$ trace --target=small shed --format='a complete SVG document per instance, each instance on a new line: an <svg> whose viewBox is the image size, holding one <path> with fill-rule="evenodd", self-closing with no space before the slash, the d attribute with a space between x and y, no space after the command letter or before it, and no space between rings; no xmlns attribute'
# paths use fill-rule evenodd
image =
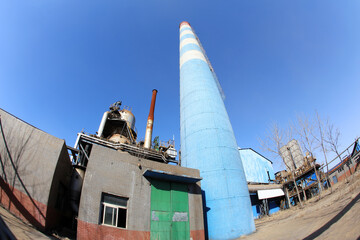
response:
<svg viewBox="0 0 360 240"><path fill-rule="evenodd" d="M147 159L143 156L115 149L110 142L102 142L97 138L86 135L82 135L80 142L92 145L87 153L88 159L82 188L77 221L77 239L191 239L204 239L204 225L200 182L201 178L198 170L164 163Z"/></svg>
<svg viewBox="0 0 360 240"><path fill-rule="evenodd" d="M271 161L254 150L250 148L239 148L239 152L244 168L246 178L248 185L251 202L254 218L258 218L262 216L271 214L280 210L280 203L283 198L284 194L281 184L275 184L275 177L273 167Z"/></svg>

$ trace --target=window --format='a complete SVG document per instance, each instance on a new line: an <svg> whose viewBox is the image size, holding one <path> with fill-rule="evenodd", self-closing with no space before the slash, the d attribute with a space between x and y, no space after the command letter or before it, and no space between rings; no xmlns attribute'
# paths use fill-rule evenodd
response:
<svg viewBox="0 0 360 240"><path fill-rule="evenodd" d="M333 178L333 184L336 184L338 181L336 176L331 177Z"/></svg>
<svg viewBox="0 0 360 240"><path fill-rule="evenodd" d="M348 167L352 164L352 160L350 158L346 163L347 167Z"/></svg>
<svg viewBox="0 0 360 240"><path fill-rule="evenodd" d="M102 193L102 203L101 220L101 224L108 225L121 228L126 228L127 212L127 206L128 198L121 197L105 193Z"/></svg>
<svg viewBox="0 0 360 240"><path fill-rule="evenodd" d="M338 168L338 173L339 173L344 170L344 166L342 166Z"/></svg>

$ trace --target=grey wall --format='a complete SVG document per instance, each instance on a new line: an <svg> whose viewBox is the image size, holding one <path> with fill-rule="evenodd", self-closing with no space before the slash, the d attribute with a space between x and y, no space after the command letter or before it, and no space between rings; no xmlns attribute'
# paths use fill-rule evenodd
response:
<svg viewBox="0 0 360 240"><path fill-rule="evenodd" d="M58 161L59 157L64 151L65 141L55 137L40 130L21 120L1 109L0 110L1 120L7 144L11 155L19 174L23 181L32 198L47 205L48 204L49 194L52 183L53 177ZM5 167L5 173L1 170L1 175L5 180L5 174L9 183L19 190L25 193L25 192L18 179L16 178L14 170L11 164L9 156L6 150L3 138L0 133L0 150L1 158ZM62 163L69 166L70 162L66 163L67 160L63 153L62 158Z"/></svg>
<svg viewBox="0 0 360 240"><path fill-rule="evenodd" d="M98 145L93 145L90 156L90 158L85 175L81 197L79 214L78 218L79 220L95 224L99 224L99 218L101 198L101 192L105 192L129 198L128 205L128 210L127 229L138 231L150 231L150 208L151 186L149 180L143 176L144 171L148 169L153 169L170 172L175 174L193 176L199 177L199 171L194 169L190 169L142 159L132 156L126 152L118 151ZM191 230L199 230L203 229L202 203L200 192L200 188L194 188L195 184L189 184L194 186L189 189L197 189L197 192L189 193L190 227ZM141 164L141 169L137 165Z"/></svg>
<svg viewBox="0 0 360 240"><path fill-rule="evenodd" d="M62 196L58 196L60 187L60 183L64 188L65 186L65 194L69 194L71 176L72 170L72 166L69 155L67 151L66 145L64 144L61 149L54 173L50 191L48 202L48 206L51 207L55 208L59 197L67 197L66 195ZM61 210L66 210L64 209L58 209ZM66 200L68 199L63 199Z"/></svg>
<svg viewBox="0 0 360 240"><path fill-rule="evenodd" d="M201 188L200 183L195 183L197 184L190 184L189 187L189 204L190 224L190 229L193 230L200 230L204 229L204 220L203 209L201 192Z"/></svg>

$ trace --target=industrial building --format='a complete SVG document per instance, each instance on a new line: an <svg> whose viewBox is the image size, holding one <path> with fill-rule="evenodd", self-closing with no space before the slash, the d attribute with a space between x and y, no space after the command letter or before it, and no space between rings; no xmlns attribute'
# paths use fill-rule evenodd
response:
<svg viewBox="0 0 360 240"><path fill-rule="evenodd" d="M201 193L199 171L194 169L190 169L164 163L159 153L158 160L154 160L156 155L151 155L146 152L119 151L121 144L109 143L87 135L79 134L79 144L91 151L87 152L88 162L85 168L85 172L79 205L77 239L105 239L109 237L117 239L189 239L190 235L194 239L204 239Z"/></svg>
<svg viewBox="0 0 360 240"><path fill-rule="evenodd" d="M353 174L359 168L360 160L360 146L359 139L358 139L348 147L345 151L340 154L341 155L345 153L352 148L352 151L342 159L338 159L338 156L337 159L341 161L340 162L330 169L328 173L330 181L331 184L335 184L338 182L344 181L345 180Z"/></svg>
<svg viewBox="0 0 360 240"><path fill-rule="evenodd" d="M318 194L322 189L322 179L325 179L324 173L320 171L320 165L316 163L316 158L309 153L304 156L300 147L297 141L294 139L288 143L280 148L281 155L286 166L286 170L279 172L275 174L276 180L284 186L287 207L290 207L302 201L306 201L307 199L312 197Z"/></svg>
<svg viewBox="0 0 360 240"><path fill-rule="evenodd" d="M280 210L281 203L284 199L284 194L283 189L281 184L276 184L275 180L275 176L272 164L272 162L254 150L250 148L239 148L239 151L244 168L246 179L248 185L254 219L267 215L270 215Z"/></svg>
<svg viewBox="0 0 360 240"><path fill-rule="evenodd" d="M204 239L204 230L200 181L199 171L174 165L166 164L174 161L174 146L160 146L162 151L150 149L155 99L153 95L146 133L145 142L136 144L135 119L131 112L125 109L121 109L119 104L111 107L109 111L104 114L97 136L88 135L80 133L75 147L80 150L75 161L75 168L80 180L74 187L78 186L81 190L81 197L77 194L73 197L75 208L78 212L77 223L77 239L105 239L109 238L122 239L191 239Z"/></svg>
<svg viewBox="0 0 360 240"><path fill-rule="evenodd" d="M42 230L50 229L60 225L63 225L71 219L71 212L67 209L68 205L66 201L69 191L72 167L65 141L48 134L1 109L0 110L0 126L1 130L0 145L0 161L1 165L0 184L0 199L1 205L23 220L28 222Z"/></svg>
<svg viewBox="0 0 360 240"><path fill-rule="evenodd" d="M96 135L79 133L74 148L65 145L65 141L52 136L30 125L2 110L0 111L1 121L2 139L0 143L2 172L1 177L1 204L19 217L44 231L66 227L75 229L77 239L105 239L109 238L124 239L205 239L201 188L200 184L201 178L198 170L177 166L175 144L160 144L157 150L151 148L151 138L156 91L154 91L147 127L147 136L144 141L137 142L137 133L135 129L135 117L128 109L121 109L121 101L111 105L110 110L105 112Z"/></svg>
<svg viewBox="0 0 360 240"><path fill-rule="evenodd" d="M320 164L316 163L316 158L310 153L308 153L304 156L298 143L296 140L292 140L287 144L281 147L280 151L287 170L275 173L275 177L277 182L283 185L286 199L286 207L290 207L307 200L320 193L324 189L340 181L344 181L354 173L358 169L360 160L359 161L360 151L359 139L356 139L351 145L342 152L334 159L329 162L329 164L335 161L339 161L340 162L330 169L327 175L323 170L325 166L320 166ZM328 178L330 183L328 185Z"/></svg>

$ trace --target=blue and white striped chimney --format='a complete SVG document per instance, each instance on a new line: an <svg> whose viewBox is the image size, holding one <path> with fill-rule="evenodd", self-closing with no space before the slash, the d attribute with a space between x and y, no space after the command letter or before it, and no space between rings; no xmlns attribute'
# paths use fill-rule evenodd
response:
<svg viewBox="0 0 360 240"><path fill-rule="evenodd" d="M202 179L201 185L205 195L207 214L208 235L209 239L233 239L254 232L255 228L247 184L234 133L223 101L219 85L200 43L188 22L181 22L180 27L180 117L181 151L182 166L199 169Z"/></svg>

